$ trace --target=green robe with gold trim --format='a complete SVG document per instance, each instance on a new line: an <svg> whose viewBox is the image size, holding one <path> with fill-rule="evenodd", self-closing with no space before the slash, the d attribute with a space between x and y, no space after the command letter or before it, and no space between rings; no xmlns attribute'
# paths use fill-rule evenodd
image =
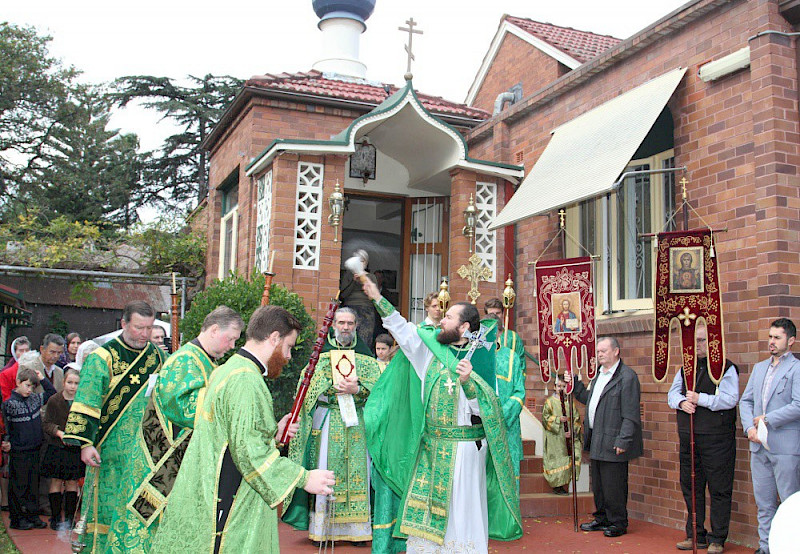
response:
<svg viewBox="0 0 800 554"><path fill-rule="evenodd" d="M65 443L85 446L95 446L101 458L100 468L88 468L83 493L82 514L86 515L88 544L94 544L90 552L147 552L151 539L145 525L126 509L126 504L149 469L142 445L141 422L147 402L145 395L150 375L158 373L163 361L163 351L151 343L141 350L131 349L118 337L108 342L88 356L82 368L80 383L68 417L64 439Z"/></svg>
<svg viewBox="0 0 800 554"><path fill-rule="evenodd" d="M542 420L544 431L543 458L543 473L549 485L554 488L567 485L571 482L572 477L571 473L572 461L567 452L564 431L564 424L559 420L564 413L561 407L561 401L556 393L546 399L543 409ZM573 425L574 433L577 439L574 443L576 479L580 477L582 447L581 439L582 435L581 417L578 409L573 401ZM565 406L569 411L569 399L565 394Z"/></svg>
<svg viewBox="0 0 800 554"><path fill-rule="evenodd" d="M461 385L454 369L467 350L441 345L436 340L439 330L423 327L412 330L413 326L397 316L393 308L382 298L376 307L383 318L383 324L395 337L402 350L395 355L371 394L365 409L368 447L376 469L384 480L402 498L394 536L413 535L442 546L445 539L450 512L459 506L451 506L453 487L453 471L460 444L486 439L488 450L485 459L487 495L488 537L500 540L514 540L521 537L522 529L518 493L508 451L505 425L494 387L494 355L479 349L473 358L473 372L470 379ZM468 400L477 400L482 423L470 425L458 422L461 389ZM414 354L416 359L429 359L423 384L405 352L406 345L417 344L420 340L431 354ZM402 335L419 334L419 340ZM489 327L494 321L483 321ZM490 340L494 340L491 326Z"/></svg>
<svg viewBox="0 0 800 554"><path fill-rule="evenodd" d="M506 329L498 334L498 346L508 348L514 353L518 360L519 365L524 377L526 374L527 366L526 353L524 343L519 334L510 329Z"/></svg>
<svg viewBox="0 0 800 554"><path fill-rule="evenodd" d="M207 385L210 376L216 365L201 347L188 342L167 359L160 372L156 386L148 402L142 422L144 454L150 468L143 481L137 488L128 504L129 510L147 526L151 534L155 533L160 515L165 507L191 436L198 396Z"/></svg>
<svg viewBox="0 0 800 554"><path fill-rule="evenodd" d="M501 347L497 350L495 358L496 378L496 388L507 429L508 447L517 481L519 487L519 480L520 464L523 455L520 420L520 416L525 400L525 376L524 369L520 365L519 359L509 348Z"/></svg>
<svg viewBox="0 0 800 554"><path fill-rule="evenodd" d="M361 389L353 395L359 424L347 428L343 422L333 383L329 350L321 354L298 418L300 426L296 436L289 442L289 458L307 469L314 469L318 467L322 434L322 429L313 429L314 412L320 407L329 409L326 418L328 426L327 457L326 469L333 471L336 477L334 512L334 527L326 534L319 534L310 523L309 510L314 510L316 499L298 490L283 520L299 530L309 530L310 539L318 541L333 540L349 540L356 541L371 540L370 521L369 472L364 425L363 408L368 396L381 374L377 361L369 356L355 352L357 378ZM358 535L350 535L351 531L357 531ZM305 369L301 374L301 382L305 373ZM367 524L351 526L346 524ZM339 346L338 350L348 350Z"/></svg>
<svg viewBox="0 0 800 554"><path fill-rule="evenodd" d="M169 554L180 552L195 553L214 552L220 486L225 458L232 459L235 469L241 477L220 536L219 553L279 553L279 545L276 508L296 489L305 485L309 474L304 468L280 455L275 443L277 425L273 412L272 396L256 363L237 353L213 372L205 395L198 401L195 429L150 552Z"/></svg>

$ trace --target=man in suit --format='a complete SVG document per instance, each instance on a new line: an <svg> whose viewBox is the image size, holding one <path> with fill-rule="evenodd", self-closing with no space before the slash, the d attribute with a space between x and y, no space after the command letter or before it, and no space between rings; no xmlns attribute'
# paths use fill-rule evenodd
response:
<svg viewBox="0 0 800 554"><path fill-rule="evenodd" d="M604 337L598 340L596 347L597 358L601 368L588 390L576 376L574 394L576 399L587 406L584 428L584 450L588 450L591 462L590 471L595 505L594 520L580 525L583 531L603 531L606 537L617 537L627 533L628 461L643 455L643 444L640 411L640 384L636 373L620 360L620 344L615 337Z"/></svg>
<svg viewBox="0 0 800 554"><path fill-rule="evenodd" d="M740 415L742 426L750 442L752 480L758 512L759 548L755 554L769 554L769 536L772 520L780 503L800 489L800 361L790 352L796 337L796 326L790 319L782 318L771 322L768 346L771 357L755 365L740 401ZM767 431L766 444L762 444L758 436L759 422L764 422Z"/></svg>

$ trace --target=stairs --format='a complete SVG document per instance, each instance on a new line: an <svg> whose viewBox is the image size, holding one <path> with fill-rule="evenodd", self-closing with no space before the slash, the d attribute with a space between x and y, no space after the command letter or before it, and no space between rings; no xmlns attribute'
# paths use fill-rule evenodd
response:
<svg viewBox="0 0 800 554"><path fill-rule="evenodd" d="M520 466L520 507L522 517L526 518L548 516L572 516L572 495L564 496L554 495L543 474L543 457L535 455L535 441L523 441L523 452L524 456ZM586 521L586 514L591 514L594 510L593 494L588 493L578 493L578 521Z"/></svg>

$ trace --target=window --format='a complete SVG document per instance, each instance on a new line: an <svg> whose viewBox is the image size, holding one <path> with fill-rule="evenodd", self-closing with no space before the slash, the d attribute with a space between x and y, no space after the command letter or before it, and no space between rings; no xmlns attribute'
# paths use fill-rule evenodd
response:
<svg viewBox="0 0 800 554"><path fill-rule="evenodd" d="M595 296L597 307L606 313L627 310L652 309L653 276L655 259L653 248L655 244L651 237L641 237L645 234L674 229L674 222L670 220L675 208L675 177L673 173L635 175L626 178L619 188L606 197L587 200L568 208L567 215L568 232L580 241L580 245L567 241L567 257L586 255L586 250L601 259L595 266ZM635 171L674 168L674 155L671 149L647 158L632 160L625 171Z"/></svg>
<svg viewBox="0 0 800 554"><path fill-rule="evenodd" d="M255 267L258 271L265 272L268 270L269 260L269 240L271 215L272 193L272 171L269 171L257 180L257 213L256 236Z"/></svg>
<svg viewBox="0 0 800 554"><path fill-rule="evenodd" d="M232 271L236 270L237 231L238 233L238 184L236 184L226 189L221 189L222 199L222 212L220 230L220 253L219 270L218 275L220 279L224 279ZM238 171L236 175L238 178Z"/></svg>

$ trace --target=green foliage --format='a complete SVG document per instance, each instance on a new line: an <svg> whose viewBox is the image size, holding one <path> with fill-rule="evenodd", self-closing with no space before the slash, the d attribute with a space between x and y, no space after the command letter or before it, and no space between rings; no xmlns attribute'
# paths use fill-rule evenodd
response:
<svg viewBox="0 0 800 554"><path fill-rule="evenodd" d="M264 288L264 275L254 272L249 280L239 274L232 274L224 280L216 280L206 289L195 296L181 323L181 331L186 340L191 340L199 334L203 319L216 307L223 304L237 311L247 323L254 311L259 307ZM270 289L270 304L282 306L298 318L304 328L297 341L297 345L292 353L292 359L279 378L267 382L274 401L275 415L278 419L290 411L299 377L310 356L313 339L315 335L315 323L306 310L301 297L281 286L273 284ZM237 344L237 349L245 343L244 331ZM230 352L224 359L230 356L234 352Z"/></svg>
<svg viewBox="0 0 800 554"><path fill-rule="evenodd" d="M101 235L100 227L89 222L71 221L67 216L59 216L43 225L42 218L37 210L31 210L30 214L17 216L14 221L7 223L0 223L0 260L6 263L36 267L82 267L86 265L87 255L94 252Z"/></svg>
<svg viewBox="0 0 800 554"><path fill-rule="evenodd" d="M183 276L199 278L204 272L207 243L205 232L195 232L191 228L175 229L176 225L172 224L165 219L139 228L129 238L129 244L144 253L142 272L149 274L159 274L175 272Z"/></svg>
<svg viewBox="0 0 800 554"><path fill-rule="evenodd" d="M64 320L60 312L57 311L52 313L48 319L47 325L48 327L48 333L54 333L64 337L69 333L69 327L68 323Z"/></svg>
<svg viewBox="0 0 800 554"><path fill-rule="evenodd" d="M143 106L157 110L183 130L167 138L159 151L148 154L143 163L142 186L140 191L145 202L170 207L185 207L187 203L195 200L200 201L206 196L208 188L208 153L200 146L220 118L242 86L243 81L234 77L206 75L202 78L188 76L189 86L180 86L171 78L139 75L122 77L115 81L116 91L110 96L120 107L134 101L142 101Z"/></svg>
<svg viewBox="0 0 800 554"><path fill-rule="evenodd" d="M69 95L69 90L78 74L74 68L64 68L57 59L50 57L48 47L51 37L41 36L32 28L0 22L0 199L5 206L14 197L31 170L42 166L41 156L52 142L52 131L59 121L59 115Z"/></svg>

